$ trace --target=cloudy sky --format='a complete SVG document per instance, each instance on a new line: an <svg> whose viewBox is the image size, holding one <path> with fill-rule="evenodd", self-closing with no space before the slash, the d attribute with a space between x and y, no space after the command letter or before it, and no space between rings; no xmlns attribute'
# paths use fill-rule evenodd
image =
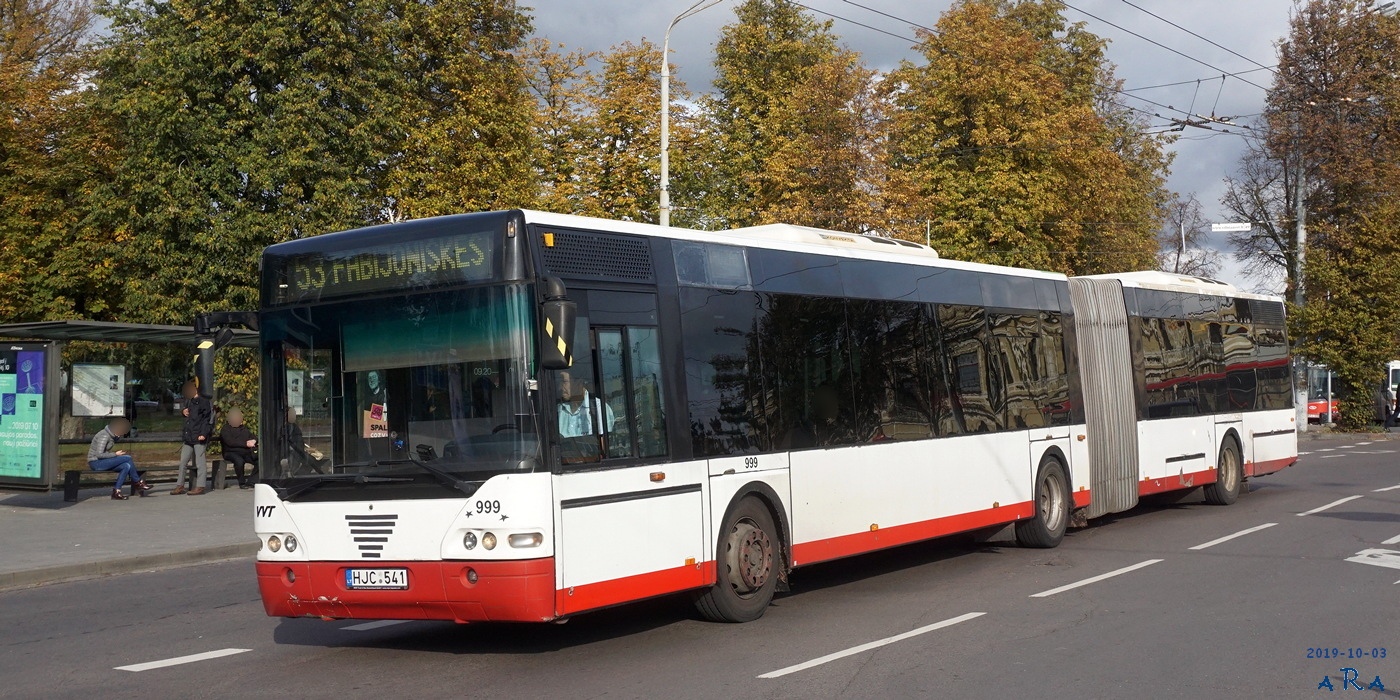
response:
<svg viewBox="0 0 1400 700"><path fill-rule="evenodd" d="M1272 73L1259 67L1276 64L1276 44L1287 32L1293 0L1070 0L1067 18L1084 22L1089 30L1111 41L1107 51L1128 91L1162 105L1199 114L1241 117L1244 122L1261 112ZM537 34L562 43L572 49L602 50L619 43L647 39L660 44L668 22L696 0L522 0L520 4L533 6ZM904 37L913 37L912 24L932 26L952 0L799 0L821 18L834 20L833 28L847 46L862 53L868 65L877 69L890 69L902 59L917 57ZM1188 128L1173 148L1176 156L1168 186L1182 194L1196 193L1210 219L1221 222L1222 179L1233 171L1244 146L1241 136ZM680 23L672 33L671 49L677 77L697 92L709 89L714 44L722 26L734 21L733 9L738 0L727 0ZM1257 286L1240 276L1236 267L1229 263L1219 276L1242 287ZM1123 103L1172 117L1185 116L1139 100L1125 99ZM1252 71L1222 80L1220 75ZM1167 124L1165 119L1153 118L1153 124Z"/></svg>

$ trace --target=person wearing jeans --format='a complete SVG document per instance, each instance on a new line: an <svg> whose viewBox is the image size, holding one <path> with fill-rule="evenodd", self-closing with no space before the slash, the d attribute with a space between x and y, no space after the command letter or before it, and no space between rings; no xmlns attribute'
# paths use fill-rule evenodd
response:
<svg viewBox="0 0 1400 700"><path fill-rule="evenodd" d="M192 380L184 385L182 414L184 418L182 433L183 443L181 449L179 463L179 482L171 494L203 495L207 491L204 485L208 475L206 452L214 423L214 412L212 404L209 399L199 395L196 383ZM195 474L187 490L185 480L186 468L192 461Z"/></svg>
<svg viewBox="0 0 1400 700"><path fill-rule="evenodd" d="M134 464L134 459L123 450L114 450L117 440L126 435L130 428L130 422L124 418L116 418L95 435L90 444L88 455L88 464L93 471L119 471L111 497L115 500L127 500L127 496L122 493L122 488L129 479L135 483L133 491L144 497L151 488L141 477Z"/></svg>

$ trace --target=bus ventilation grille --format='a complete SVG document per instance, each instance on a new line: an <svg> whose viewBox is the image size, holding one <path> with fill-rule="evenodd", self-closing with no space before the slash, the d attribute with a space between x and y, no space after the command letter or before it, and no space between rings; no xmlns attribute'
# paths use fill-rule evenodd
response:
<svg viewBox="0 0 1400 700"><path fill-rule="evenodd" d="M1285 322L1284 306L1281 302L1257 300L1251 300L1251 314L1255 322L1275 326L1283 326Z"/></svg>
<svg viewBox="0 0 1400 700"><path fill-rule="evenodd" d="M546 231L553 234L553 245L542 248L542 259L550 274L561 277L599 279L634 282L650 282L654 279L649 247L646 240L634 237L555 229Z"/></svg>
<svg viewBox="0 0 1400 700"><path fill-rule="evenodd" d="M381 558L385 545L396 524L397 518L396 514L374 515L345 515L351 534L362 558Z"/></svg>

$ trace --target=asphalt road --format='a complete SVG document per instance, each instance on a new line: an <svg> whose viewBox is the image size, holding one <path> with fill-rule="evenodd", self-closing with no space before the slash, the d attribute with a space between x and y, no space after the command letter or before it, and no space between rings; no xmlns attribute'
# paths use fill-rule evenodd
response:
<svg viewBox="0 0 1400 700"><path fill-rule="evenodd" d="M1055 550L1026 550L998 541L978 544L965 539L918 545L797 571L793 589L754 624L724 625L698 621L686 599L669 598L584 616L562 625L526 626L267 619L258 601L251 562L222 563L0 593L0 695L8 697L202 697L749 698L984 698L1253 698L1400 697L1400 482L1400 441L1347 438L1305 441L1300 465L1251 482L1251 491L1230 507L1211 507L1194 494L1174 506L1142 508L1074 532ZM228 656L144 669L141 665L216 651ZM1368 549L1396 551L1361 562L1347 561Z"/></svg>

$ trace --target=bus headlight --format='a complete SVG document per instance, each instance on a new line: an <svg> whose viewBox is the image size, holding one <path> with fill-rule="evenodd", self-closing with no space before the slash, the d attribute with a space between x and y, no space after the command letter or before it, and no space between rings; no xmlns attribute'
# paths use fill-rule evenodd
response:
<svg viewBox="0 0 1400 700"><path fill-rule="evenodd" d="M275 553L276 552L280 551L282 544L281 540L276 534L268 537L267 543L269 550Z"/></svg>
<svg viewBox="0 0 1400 700"><path fill-rule="evenodd" d="M466 550L471 550L477 546L478 542L477 536L472 532L468 531L463 535L463 544Z"/></svg>
<svg viewBox="0 0 1400 700"><path fill-rule="evenodd" d="M541 533L518 533L509 535L508 540L511 547L516 548L531 548L540 546L543 541L543 537Z"/></svg>
<svg viewBox="0 0 1400 700"><path fill-rule="evenodd" d="M284 545L287 552L292 553L296 551L298 546L298 540L294 535L288 534L284 540Z"/></svg>
<svg viewBox="0 0 1400 700"><path fill-rule="evenodd" d="M486 550L493 550L497 543L497 538L492 532L486 532L481 539L482 545Z"/></svg>

